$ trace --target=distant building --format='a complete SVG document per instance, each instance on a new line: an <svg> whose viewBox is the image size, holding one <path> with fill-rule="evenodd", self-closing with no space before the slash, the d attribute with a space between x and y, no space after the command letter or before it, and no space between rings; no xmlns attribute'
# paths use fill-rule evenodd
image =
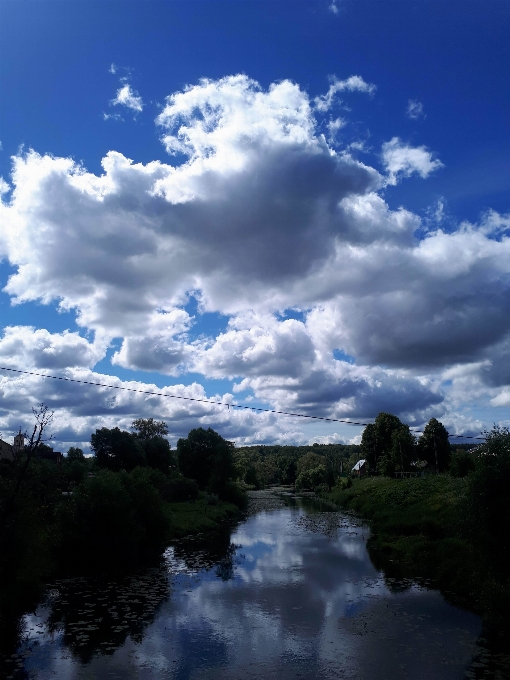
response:
<svg viewBox="0 0 510 680"><path fill-rule="evenodd" d="M14 450L12 445L0 439L0 460L8 460L13 461L15 458Z"/></svg>
<svg viewBox="0 0 510 680"><path fill-rule="evenodd" d="M24 449L25 445L24 443L25 437L22 433L20 427L19 433L14 437L14 441L13 446L14 455L16 455L21 451Z"/></svg>
<svg viewBox="0 0 510 680"><path fill-rule="evenodd" d="M25 446L25 438L21 431L14 437L14 442L12 445L0 439L0 460L8 460L13 461L17 458L18 454L24 450ZM55 451L51 448L43 444L41 447L33 452L34 457L46 460L50 460L56 463L61 463L64 457L62 453Z"/></svg>
<svg viewBox="0 0 510 680"><path fill-rule="evenodd" d="M35 449L34 453L34 457L45 460L49 460L59 464L61 463L64 457L61 452L54 451L48 447L41 450Z"/></svg>
<svg viewBox="0 0 510 680"><path fill-rule="evenodd" d="M20 432L14 438L14 444L12 445L0 439L0 460L7 460L14 461L18 454L24 447L24 435Z"/></svg>
<svg viewBox="0 0 510 680"><path fill-rule="evenodd" d="M368 473L368 470L367 463L366 459L360 459L354 466L351 471L351 474L354 474L360 477Z"/></svg>

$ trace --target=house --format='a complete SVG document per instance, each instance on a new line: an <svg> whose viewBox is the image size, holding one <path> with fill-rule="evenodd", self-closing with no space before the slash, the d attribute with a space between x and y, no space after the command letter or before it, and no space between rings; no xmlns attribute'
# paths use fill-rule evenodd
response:
<svg viewBox="0 0 510 680"><path fill-rule="evenodd" d="M45 447L44 449L35 449L34 453L34 457L45 460L49 460L54 462L58 464L62 463L64 457L62 453L55 451L49 447Z"/></svg>
<svg viewBox="0 0 510 680"><path fill-rule="evenodd" d="M12 445L0 439L0 460L8 460L13 461L15 458L14 450Z"/></svg>
<svg viewBox="0 0 510 680"><path fill-rule="evenodd" d="M19 453L24 450L25 446L24 442L25 438L21 431L15 436L13 445L0 439L0 460L8 460L12 461L16 459ZM63 459L63 454L59 452L53 451L53 449L43 444L41 447L33 452L34 457L46 460L50 460L56 463L61 463Z"/></svg>
<svg viewBox="0 0 510 680"><path fill-rule="evenodd" d="M0 460L8 460L12 461L16 458L18 453L24 448L24 436L20 430L18 434L14 437L14 441L13 445L0 439Z"/></svg>
<svg viewBox="0 0 510 680"><path fill-rule="evenodd" d="M360 459L354 466L351 471L351 474L358 475L356 476L360 477L367 474L368 472L368 468L366 459Z"/></svg>

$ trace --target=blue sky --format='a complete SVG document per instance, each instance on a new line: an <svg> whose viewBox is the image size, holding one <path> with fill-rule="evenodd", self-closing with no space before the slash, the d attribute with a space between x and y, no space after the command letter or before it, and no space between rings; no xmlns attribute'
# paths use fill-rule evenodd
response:
<svg viewBox="0 0 510 680"><path fill-rule="evenodd" d="M3 1L0 6L0 173L5 181L0 232L0 357L2 365L63 375L167 389L168 393L202 397L338 418L370 420L383 409L418 427L435 415L453 432L476 434L493 423L508 423L510 400L509 229L510 223L509 46L510 6L500 0L462 2L350 0L302 2L222 1ZM198 425L210 425L238 443L348 441L361 429L337 424L323 425L207 407L186 408L170 399L112 398L107 392L77 387L60 395L42 379L0 377L0 428L6 436L30 420L30 404L44 400L56 409L55 432L61 445L87 441L95 426L128 425L134 417L154 415L169 422L172 440Z"/></svg>

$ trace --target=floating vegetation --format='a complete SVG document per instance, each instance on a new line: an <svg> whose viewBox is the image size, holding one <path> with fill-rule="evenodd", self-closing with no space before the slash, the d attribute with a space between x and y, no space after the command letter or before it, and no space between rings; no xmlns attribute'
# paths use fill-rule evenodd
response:
<svg viewBox="0 0 510 680"><path fill-rule="evenodd" d="M95 577L86 577L63 579L53 583L42 606L49 609L46 625L46 634L60 637L61 643L71 651L81 662L86 663L96 654L111 654L125 643L128 636L135 642L141 642L144 630L154 619L161 604L170 597L170 584L165 564L155 567L131 574L107 578Z"/></svg>
<svg viewBox="0 0 510 680"><path fill-rule="evenodd" d="M279 510L287 506L283 494L289 492L288 488L283 487L279 487L265 490L253 491L248 491L248 500L247 515L251 516L263 511L270 511Z"/></svg>

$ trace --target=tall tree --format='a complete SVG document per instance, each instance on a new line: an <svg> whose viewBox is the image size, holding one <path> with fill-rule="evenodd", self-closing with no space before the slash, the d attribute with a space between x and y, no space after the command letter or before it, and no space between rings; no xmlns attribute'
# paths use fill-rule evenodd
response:
<svg viewBox="0 0 510 680"><path fill-rule="evenodd" d="M450 461L451 450L447 431L443 424L436 419L432 417L425 427L423 433L418 441L418 455L420 459L425 460L430 468L438 472L442 472L447 469Z"/></svg>
<svg viewBox="0 0 510 680"><path fill-rule="evenodd" d="M143 418L133 420L131 427L135 432L136 437L142 440L146 440L155 437L164 437L168 435L168 428L165 421L157 421L152 418L145 419Z"/></svg>
<svg viewBox="0 0 510 680"><path fill-rule="evenodd" d="M145 419L141 418L133 420L131 427L134 431L133 435L140 443L145 453L146 460L149 466L167 473L169 472L170 468L176 466L176 460L171 450L171 446L165 437L168 435L168 428L165 421L157 421L152 418Z"/></svg>
<svg viewBox="0 0 510 680"><path fill-rule="evenodd" d="M416 440L414 436L411 432L408 425L402 424L399 428L393 431L392 436L392 446L388 459L390 462L391 472L399 471L400 472L411 470L411 463L416 457Z"/></svg>
<svg viewBox="0 0 510 680"><path fill-rule="evenodd" d="M105 428L98 429L91 436L91 447L95 455L96 462L100 467L109 469L113 471L118 471L122 469L129 471L138 466L142 466L146 464L146 458L143 448L138 440L130 433L116 427L111 429Z"/></svg>
<svg viewBox="0 0 510 680"><path fill-rule="evenodd" d="M233 457L233 445L212 429L197 428L190 431L188 437L179 439L177 443L177 452L179 468L183 475L196 480L202 490L207 488L219 494L227 481L234 476L235 472Z"/></svg>
<svg viewBox="0 0 510 680"><path fill-rule="evenodd" d="M362 435L361 448L362 455L368 462L368 466L370 470L375 471L376 469L385 474L390 474L392 468L395 463L393 456L394 443L393 436L395 432L400 431L403 425L398 417L388 413L382 412L377 416L373 425L367 425Z"/></svg>
<svg viewBox="0 0 510 680"><path fill-rule="evenodd" d="M44 403L40 403L37 408L31 408L35 419L35 423L31 435L25 434L28 439L28 441L21 453L23 454L24 460L17 478L12 494L7 500L0 514L0 533L3 529L8 517L12 510L16 499L21 489L31 461L37 450L43 443L43 434L53 420L54 412Z"/></svg>

